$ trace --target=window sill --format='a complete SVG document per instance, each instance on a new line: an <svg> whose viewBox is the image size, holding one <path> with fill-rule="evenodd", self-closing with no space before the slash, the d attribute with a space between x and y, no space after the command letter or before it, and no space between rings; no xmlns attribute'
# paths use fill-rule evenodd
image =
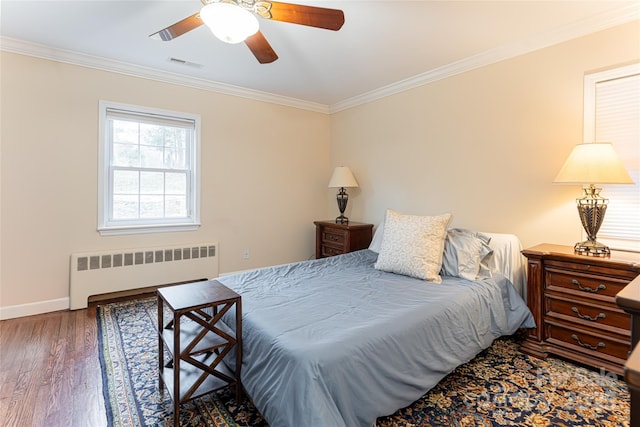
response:
<svg viewBox="0 0 640 427"><path fill-rule="evenodd" d="M134 226L130 226L108 227L98 228L98 232L103 236L125 235L154 233L173 232L194 231L201 227L199 223L195 224L156 225Z"/></svg>

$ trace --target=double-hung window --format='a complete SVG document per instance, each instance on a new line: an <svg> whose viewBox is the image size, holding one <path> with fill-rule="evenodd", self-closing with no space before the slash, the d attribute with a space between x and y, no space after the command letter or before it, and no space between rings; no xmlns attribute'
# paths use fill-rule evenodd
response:
<svg viewBox="0 0 640 427"><path fill-rule="evenodd" d="M191 114L100 101L99 205L98 229L102 235L166 231L192 230L199 227L199 116Z"/></svg>
<svg viewBox="0 0 640 427"><path fill-rule="evenodd" d="M629 185L602 185L602 194L609 202L604 220L598 234L598 240L616 249L640 251L640 62L612 69L585 75L584 82L584 142L611 142L635 184Z"/></svg>

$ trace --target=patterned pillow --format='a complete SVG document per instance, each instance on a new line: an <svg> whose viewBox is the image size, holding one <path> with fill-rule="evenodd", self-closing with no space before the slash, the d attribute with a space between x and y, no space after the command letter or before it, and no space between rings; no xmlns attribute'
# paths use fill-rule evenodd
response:
<svg viewBox="0 0 640 427"><path fill-rule="evenodd" d="M438 216L426 216L404 215L392 210L387 210L383 235L380 251L374 267L379 270L405 275L438 283L442 281L439 273L442 265L444 244L448 225L451 219L451 213Z"/></svg>

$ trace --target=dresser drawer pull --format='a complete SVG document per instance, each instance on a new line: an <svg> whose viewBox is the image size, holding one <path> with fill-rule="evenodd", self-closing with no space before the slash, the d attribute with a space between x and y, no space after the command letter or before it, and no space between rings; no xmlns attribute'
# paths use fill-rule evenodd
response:
<svg viewBox="0 0 640 427"><path fill-rule="evenodd" d="M601 342L594 346L587 344L582 342L578 336L572 333L571 338L576 341L577 341L578 345L583 346L581 347L587 348L592 350L596 350L599 348L603 348L606 346L605 343Z"/></svg>
<svg viewBox="0 0 640 427"><path fill-rule="evenodd" d="M588 315L584 315L580 313L578 308L574 306L571 310L578 315L579 318L591 321L596 321L601 318L601 319L605 319L606 317L607 316L603 313L599 313L596 317L592 317Z"/></svg>
<svg viewBox="0 0 640 427"><path fill-rule="evenodd" d="M339 237L331 235L328 235L327 238L328 241L332 241L335 242L340 240Z"/></svg>
<svg viewBox="0 0 640 427"><path fill-rule="evenodd" d="M583 287L578 280L574 279L571 282L572 284L577 285L580 290L588 292L595 293L601 290L605 290L606 286L603 284L601 284L595 289L588 287Z"/></svg>

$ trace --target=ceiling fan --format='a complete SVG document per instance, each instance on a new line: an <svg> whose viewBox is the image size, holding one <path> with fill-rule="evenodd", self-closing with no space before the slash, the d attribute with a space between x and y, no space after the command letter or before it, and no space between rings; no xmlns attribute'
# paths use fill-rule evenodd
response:
<svg viewBox="0 0 640 427"><path fill-rule="evenodd" d="M336 31L340 29L344 23L344 14L341 10L271 1L245 0L200 0L204 5L200 11L170 26L150 35L151 38L164 41L169 41L204 24L208 26L216 37L228 43L238 43L244 41L258 61L263 64L275 61L279 58L260 30L256 15L262 18Z"/></svg>

